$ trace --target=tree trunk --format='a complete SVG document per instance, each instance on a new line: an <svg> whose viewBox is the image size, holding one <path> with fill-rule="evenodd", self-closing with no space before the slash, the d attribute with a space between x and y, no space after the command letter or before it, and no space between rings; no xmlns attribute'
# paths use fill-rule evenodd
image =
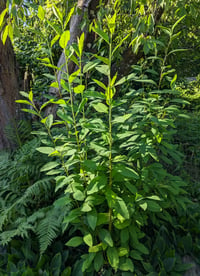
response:
<svg viewBox="0 0 200 276"><path fill-rule="evenodd" d="M88 9L90 5L91 4L92 4L92 8L96 8L99 2L99 0L78 0L77 5L77 6L80 11L74 15L72 17L70 23L70 40L68 44L70 45L73 43L77 43L77 38L80 37L81 33L84 32L85 34L85 40L86 40L88 32L87 28L88 26L82 31L80 27L84 16L88 18ZM65 62L65 57L64 52L63 52L60 57L58 62L57 67L61 67ZM69 74L73 73L76 66L71 60L68 65L68 70ZM57 95L58 97L58 89L56 88L51 87L49 91L50 94ZM60 82L62 78L63 73L59 70L57 73L57 80L60 86ZM66 67L65 66L61 69L66 72Z"/></svg>
<svg viewBox="0 0 200 276"><path fill-rule="evenodd" d="M0 149L10 148L12 145L11 141L9 141L5 134L5 127L11 124L16 117L16 106L15 102L18 91L18 85L16 68L15 63L15 58L13 50L12 45L8 38L4 46L0 39ZM1 1L0 6L0 14L5 7L5 1Z"/></svg>

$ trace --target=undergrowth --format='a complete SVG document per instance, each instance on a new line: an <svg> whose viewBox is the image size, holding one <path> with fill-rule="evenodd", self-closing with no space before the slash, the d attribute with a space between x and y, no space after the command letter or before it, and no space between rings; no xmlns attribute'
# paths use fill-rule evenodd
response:
<svg viewBox="0 0 200 276"><path fill-rule="evenodd" d="M176 35L175 28L180 21L175 23L168 33L165 57L159 57L161 63L157 75L158 81L133 72L119 79L116 72L114 76L111 71L115 53L125 39L114 46L113 41L115 33L116 11L112 16L106 17L107 32L96 22L91 25L91 29L100 39L108 55L93 55L88 62L83 52L84 42L84 32L78 39L77 44L69 46L70 32L65 30L66 22L61 22L62 35L59 35L59 45L64 51L66 63L66 71L51 63L51 57L42 59L43 65L63 72L61 83L53 75L54 81L51 85L59 91L60 99L53 98L39 107L35 104L33 93L20 92L24 99L16 101L29 106L24 111L39 117L40 127L31 132L36 138L24 143L13 153L1 153L3 160L0 165L0 227L1 261L0 266L2 275L70 275L74 276L91 275L154 276L158 275L181 276L191 265L181 263L184 254L199 255L199 241L197 235L199 230L195 226L195 217L193 209L198 217L198 206L192 202L193 198L189 199L190 191L187 179L183 179L181 172L185 150L180 153L180 148L177 142L177 126L186 115L182 110L188 103L175 88L176 76L170 77L171 71L167 65L167 58L172 39ZM50 113L47 117L44 111L49 105L56 105L57 117ZM67 71L70 59L77 64L77 70L71 74ZM85 74L93 72L94 78L86 80ZM188 226L188 218L193 223ZM194 237L188 232L195 233Z"/></svg>

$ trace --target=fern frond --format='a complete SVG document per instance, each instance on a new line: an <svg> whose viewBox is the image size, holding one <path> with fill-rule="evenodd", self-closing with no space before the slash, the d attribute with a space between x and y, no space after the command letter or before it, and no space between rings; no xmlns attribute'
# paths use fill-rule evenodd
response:
<svg viewBox="0 0 200 276"><path fill-rule="evenodd" d="M55 238L59 235L61 227L61 216L59 216L60 212L60 209L58 213L58 209L52 209L48 211L45 217L45 218L40 221L36 230L36 233L38 237L40 246L40 255L42 255Z"/></svg>
<svg viewBox="0 0 200 276"><path fill-rule="evenodd" d="M1 209L0 218L1 216L0 225L0 231L2 231L3 227L7 222L11 221L15 214L16 214L17 210L20 210L21 214L22 212L22 211L19 205L20 203L21 198L17 200L11 205L9 206L3 206L5 207ZM17 208L18 205L19 208Z"/></svg>
<svg viewBox="0 0 200 276"><path fill-rule="evenodd" d="M8 244L14 237L18 236L24 238L28 238L28 233L30 230L34 231L34 227L30 224L25 221L26 222L23 222L19 223L17 228L16 229L4 231L4 232L0 234L0 245L4 246Z"/></svg>
<svg viewBox="0 0 200 276"><path fill-rule="evenodd" d="M23 146L22 145L25 141L30 139L32 129L30 121L26 120L21 120L17 122L13 120L9 125L7 125L4 131L6 136L11 142L19 147Z"/></svg>
<svg viewBox="0 0 200 276"><path fill-rule="evenodd" d="M42 208L40 209L32 214L32 215L27 218L27 222L33 224L38 220L40 220L44 218L45 214L45 209L48 209L46 208Z"/></svg>
<svg viewBox="0 0 200 276"><path fill-rule="evenodd" d="M10 206L6 206L4 200L0 198L0 202L2 202L0 208L1 206L0 218L1 216L0 223L0 231L2 231L4 225L8 222L12 220L12 218L18 216L16 215L18 212L18 215L23 214L23 206L26 206L32 202L34 197L35 201L41 197L49 197L51 193L50 192L52 188L52 184L50 180L51 179L47 177L38 181L26 189L25 193L19 198L12 198L15 200L9 201L14 203Z"/></svg>
<svg viewBox="0 0 200 276"><path fill-rule="evenodd" d="M21 204L25 204L27 201L27 199L35 197L34 198L42 197L41 196L41 195L43 196L48 195L52 188L51 178L50 177L46 177L46 178L39 180L27 188L24 194L21 199Z"/></svg>

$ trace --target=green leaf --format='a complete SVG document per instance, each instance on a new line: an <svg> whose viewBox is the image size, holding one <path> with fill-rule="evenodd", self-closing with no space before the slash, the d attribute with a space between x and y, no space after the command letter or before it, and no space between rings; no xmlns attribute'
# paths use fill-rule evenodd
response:
<svg viewBox="0 0 200 276"><path fill-rule="evenodd" d="M128 228L124 228L126 229L122 229L120 232L120 236L121 244L123 245L128 243L129 241L129 232Z"/></svg>
<svg viewBox="0 0 200 276"><path fill-rule="evenodd" d="M65 29L66 29L67 25L69 22L74 12L75 8L76 7L72 7L68 13L65 21L64 28Z"/></svg>
<svg viewBox="0 0 200 276"><path fill-rule="evenodd" d="M27 105L33 106L33 103L32 105L29 101L25 100L16 100L16 103L29 104Z"/></svg>
<svg viewBox="0 0 200 276"><path fill-rule="evenodd" d="M113 169L114 174L116 172L127 178L132 179L139 179L139 176L137 172L136 172L131 168L124 166L126 165L121 164L117 164Z"/></svg>
<svg viewBox="0 0 200 276"><path fill-rule="evenodd" d="M66 206L67 205L72 202L72 199L68 196L70 195L66 195L64 196L59 198L55 201L54 201L53 205L57 208L62 208Z"/></svg>
<svg viewBox="0 0 200 276"><path fill-rule="evenodd" d="M51 262L50 267L52 274L52 275L57 276L59 276L61 271L62 258L61 253L57 253L53 258Z"/></svg>
<svg viewBox="0 0 200 276"><path fill-rule="evenodd" d="M3 31L2 40L3 45L5 45L6 40L8 35L8 31L9 31L8 25L7 24Z"/></svg>
<svg viewBox="0 0 200 276"><path fill-rule="evenodd" d="M77 247L83 243L83 238L78 236L72 238L64 245L66 245L70 247Z"/></svg>
<svg viewBox="0 0 200 276"><path fill-rule="evenodd" d="M65 81L62 79L61 79L60 83L63 89L69 92L69 84Z"/></svg>
<svg viewBox="0 0 200 276"><path fill-rule="evenodd" d="M92 230L95 230L97 222L97 213L95 209L91 210L93 211L87 213L87 221L89 225Z"/></svg>
<svg viewBox="0 0 200 276"><path fill-rule="evenodd" d="M147 203L145 202L138 205L144 210L145 212L147 208Z"/></svg>
<svg viewBox="0 0 200 276"><path fill-rule="evenodd" d="M107 90L107 88L104 84L103 82L102 84L102 82L95 79L92 80L97 83L99 86L105 90Z"/></svg>
<svg viewBox="0 0 200 276"><path fill-rule="evenodd" d="M84 46L85 35L83 31L79 39L78 40L78 45L80 56L82 56L82 54Z"/></svg>
<svg viewBox="0 0 200 276"><path fill-rule="evenodd" d="M185 14L184 16L183 16L175 22L174 26L173 24L171 31L172 29L172 34L175 28L186 16Z"/></svg>
<svg viewBox="0 0 200 276"><path fill-rule="evenodd" d="M107 254L108 260L110 264L114 269L118 269L119 261L119 257L117 249L114 247L109 247L107 250Z"/></svg>
<svg viewBox="0 0 200 276"><path fill-rule="evenodd" d="M134 79L135 82L147 83L152 84L156 86L157 85L156 82L150 79Z"/></svg>
<svg viewBox="0 0 200 276"><path fill-rule="evenodd" d="M85 85L79 85L75 87L74 88L74 93L78 94L79 93L83 93L84 89L85 89Z"/></svg>
<svg viewBox="0 0 200 276"><path fill-rule="evenodd" d="M103 266L104 262L103 252L102 254L102 252L98 252L95 257L94 262L94 268L97 273Z"/></svg>
<svg viewBox="0 0 200 276"><path fill-rule="evenodd" d="M70 39L70 31L68 30L66 31L64 31L61 36L59 42L59 43L61 47L61 48L65 49Z"/></svg>
<svg viewBox="0 0 200 276"><path fill-rule="evenodd" d="M41 5L39 5L38 10L38 14L37 15L40 20L43 21L45 17L45 11Z"/></svg>
<svg viewBox="0 0 200 276"><path fill-rule="evenodd" d="M132 250L130 253L130 255L133 259L138 260L143 260L142 256L141 255L142 253L136 250Z"/></svg>
<svg viewBox="0 0 200 276"><path fill-rule="evenodd" d="M67 223L71 222L76 219L81 215L80 209L78 208L76 209L74 209L67 214L67 216L65 216L63 223L69 224Z"/></svg>
<svg viewBox="0 0 200 276"><path fill-rule="evenodd" d="M29 99L32 103L33 101L33 94L32 90L30 90L29 95Z"/></svg>
<svg viewBox="0 0 200 276"><path fill-rule="evenodd" d="M53 11L56 17L57 17L61 24L63 24L63 15L61 11L54 5L53 6Z"/></svg>
<svg viewBox="0 0 200 276"><path fill-rule="evenodd" d="M40 148L36 148L36 150L42 153L50 155L48 154L51 154L53 152L54 152L55 149L51 147L38 147Z"/></svg>
<svg viewBox="0 0 200 276"><path fill-rule="evenodd" d="M83 241L90 247L94 246L93 245L93 239L91 234L89 233L83 237Z"/></svg>
<svg viewBox="0 0 200 276"><path fill-rule="evenodd" d="M130 74L127 76L121 78L115 85L116 86L124 83L125 82L129 81L133 79L136 79L136 75L137 74L133 73L131 74Z"/></svg>
<svg viewBox="0 0 200 276"><path fill-rule="evenodd" d="M98 71L103 74L107 76L110 74L109 66L107 65L99 65L95 67L97 71Z"/></svg>
<svg viewBox="0 0 200 276"><path fill-rule="evenodd" d="M42 172L43 171L47 171L52 169L60 165L58 162L52 161L53 162L49 162L43 166L42 167L40 170Z"/></svg>
<svg viewBox="0 0 200 276"><path fill-rule="evenodd" d="M122 116L118 116L114 118L113 123L113 124L116 123L123 123L130 118L133 114L126 114Z"/></svg>
<svg viewBox="0 0 200 276"><path fill-rule="evenodd" d="M89 212L93 209L92 208L89 204L84 202L81 209L82 212Z"/></svg>
<svg viewBox="0 0 200 276"><path fill-rule="evenodd" d="M0 30L4 22L4 18L7 12L8 12L8 8L4 9L0 15Z"/></svg>
<svg viewBox="0 0 200 276"><path fill-rule="evenodd" d="M98 244L89 248L89 252L92 253L96 253L103 250L102 243Z"/></svg>
<svg viewBox="0 0 200 276"><path fill-rule="evenodd" d="M108 108L105 104L101 103L96 103L98 104L94 104L92 105L97 112L104 113L108 113Z"/></svg>
<svg viewBox="0 0 200 276"><path fill-rule="evenodd" d="M149 200L145 202L147 202L148 211L149 210L153 212L161 212L162 210L162 209L159 204L153 201Z"/></svg>
<svg viewBox="0 0 200 276"><path fill-rule="evenodd" d="M110 223L109 222L109 214L107 213L98 213L97 227L98 225L102 225Z"/></svg>
<svg viewBox="0 0 200 276"><path fill-rule="evenodd" d="M156 27L162 29L164 33L165 32L167 35L171 36L172 34L172 33L170 29L161 25L157 25Z"/></svg>
<svg viewBox="0 0 200 276"><path fill-rule="evenodd" d="M47 22L52 29L59 35L63 34L62 33L62 30L60 29L58 25L52 23L51 21L47 20Z"/></svg>
<svg viewBox="0 0 200 276"><path fill-rule="evenodd" d="M83 73L85 73L89 71L97 66L98 63L99 65L100 61L98 60L93 60L95 61L90 61L86 63L86 64L83 68Z"/></svg>
<svg viewBox="0 0 200 276"><path fill-rule="evenodd" d="M170 51L168 54L168 56L174 53L179 52L188 51L190 49L177 49Z"/></svg>
<svg viewBox="0 0 200 276"><path fill-rule="evenodd" d="M149 254L149 250L146 248L148 247L146 247L141 243L137 242L139 243L136 243L135 248L142 253L148 255Z"/></svg>
<svg viewBox="0 0 200 276"><path fill-rule="evenodd" d="M115 24L117 13L116 15L116 10L112 17L107 17L108 27L111 34L112 36L114 34L116 23Z"/></svg>
<svg viewBox="0 0 200 276"><path fill-rule="evenodd" d="M126 181L125 180L124 184L131 193L135 195L137 192L137 188L132 184Z"/></svg>
<svg viewBox="0 0 200 276"><path fill-rule="evenodd" d="M18 92L24 97L28 99L29 99L29 94L26 92L22 91Z"/></svg>
<svg viewBox="0 0 200 276"><path fill-rule="evenodd" d="M110 86L113 87L115 84L116 78L117 80L117 74L119 73L116 73L111 80Z"/></svg>
<svg viewBox="0 0 200 276"><path fill-rule="evenodd" d="M66 114L64 110L60 109L58 109L57 114L60 119L61 117L61 119L69 124L73 124L73 120L70 116Z"/></svg>
<svg viewBox="0 0 200 276"><path fill-rule="evenodd" d="M81 71L79 68L78 70L72 73L69 77L69 82L72 83L77 77L80 73Z"/></svg>
<svg viewBox="0 0 200 276"><path fill-rule="evenodd" d="M126 247L121 247L118 249L119 257L127 256L129 253L129 249Z"/></svg>
<svg viewBox="0 0 200 276"><path fill-rule="evenodd" d="M161 201L161 198L155 195L151 195L153 196L146 197L146 198L154 200Z"/></svg>
<svg viewBox="0 0 200 276"><path fill-rule="evenodd" d="M106 94L105 92L106 96L106 102L109 106L111 103L111 101L115 93L115 88L113 87L107 87Z"/></svg>
<svg viewBox="0 0 200 276"><path fill-rule="evenodd" d="M8 34L11 41L12 43L13 41L13 28L12 24L9 24L8 27Z"/></svg>
<svg viewBox="0 0 200 276"><path fill-rule="evenodd" d="M61 276L70 276L71 274L71 267L66 267L68 268L65 268L61 274Z"/></svg>
<svg viewBox="0 0 200 276"><path fill-rule="evenodd" d="M49 114L48 117L44 118L46 119L44 123L45 123L46 127L50 129L53 123L53 114ZM43 120L40 121L43 122Z"/></svg>
<svg viewBox="0 0 200 276"><path fill-rule="evenodd" d="M87 97L97 98L95 99L99 98L105 100L105 94L95 91L86 90L84 93L84 97L89 98Z"/></svg>
<svg viewBox="0 0 200 276"><path fill-rule="evenodd" d="M129 213L128 209L123 199L119 197L117 197L116 200L115 206L114 206L116 210L116 212L118 212L123 218L128 219L129 219L130 216Z"/></svg>
<svg viewBox="0 0 200 276"><path fill-rule="evenodd" d="M89 194L89 195L97 192L105 187L107 183L107 177L104 175L99 175L101 176L94 177L90 182L87 188L87 194Z"/></svg>
<svg viewBox="0 0 200 276"><path fill-rule="evenodd" d="M90 253L86 255L88 257L86 257L84 262L83 263L82 268L82 272L83 272L89 268L96 254L94 253Z"/></svg>
<svg viewBox="0 0 200 276"><path fill-rule="evenodd" d="M23 111L34 115L39 116L39 114L35 111L31 109L20 109Z"/></svg>
<svg viewBox="0 0 200 276"><path fill-rule="evenodd" d="M92 28L94 32L98 34L105 42L109 44L109 38L108 34L102 31L102 30L97 27L97 24L96 26Z"/></svg>
<svg viewBox="0 0 200 276"><path fill-rule="evenodd" d="M133 274L134 268L134 266L132 260L130 258L126 258L124 262L122 263L120 263L119 269L121 269L123 271L131 271Z"/></svg>
<svg viewBox="0 0 200 276"><path fill-rule="evenodd" d="M106 195L107 202L109 207L111 208L115 208L114 207L116 203L116 199L117 197L116 193L115 193L109 188L108 188L105 195Z"/></svg>
<svg viewBox="0 0 200 276"><path fill-rule="evenodd" d="M54 80L55 82L56 79L57 78L53 75L46 73L43 74L43 75L50 79Z"/></svg>
<svg viewBox="0 0 200 276"><path fill-rule="evenodd" d="M55 44L60 37L60 35L58 33L51 41L51 47Z"/></svg>
<svg viewBox="0 0 200 276"><path fill-rule="evenodd" d="M73 196L75 200L79 201L83 201L85 199L85 195L82 191L78 190L74 193L73 192Z"/></svg>
<svg viewBox="0 0 200 276"><path fill-rule="evenodd" d="M94 57L95 57L99 60L106 64L107 65L109 65L109 59L105 57L99 56L95 54L94 53ZM98 61L98 63L99 63L99 62Z"/></svg>
<svg viewBox="0 0 200 276"><path fill-rule="evenodd" d="M113 247L113 241L111 235L109 231L105 229L100 229L99 232L99 236L101 241L107 244L108 246Z"/></svg>
<svg viewBox="0 0 200 276"><path fill-rule="evenodd" d="M89 160L84 160L83 165L85 169L93 172L97 169L97 165L95 161Z"/></svg>

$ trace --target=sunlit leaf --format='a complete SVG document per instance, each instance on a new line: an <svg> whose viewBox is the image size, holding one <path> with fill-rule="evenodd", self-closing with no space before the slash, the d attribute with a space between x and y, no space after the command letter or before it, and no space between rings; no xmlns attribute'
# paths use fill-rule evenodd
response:
<svg viewBox="0 0 200 276"><path fill-rule="evenodd" d="M65 245L69 246L70 247L77 247L83 243L83 238L81 237L76 236L78 237L74 237L69 240Z"/></svg>
<svg viewBox="0 0 200 276"><path fill-rule="evenodd" d="M108 108L105 104L101 103L96 103L98 104L94 104L92 105L97 112L104 113L108 113Z"/></svg>
<svg viewBox="0 0 200 276"><path fill-rule="evenodd" d="M38 10L38 14L37 15L40 20L43 21L45 17L45 11L41 5L39 5Z"/></svg>
<svg viewBox="0 0 200 276"><path fill-rule="evenodd" d="M65 49L70 39L70 31L68 30L66 31L64 31L61 36L59 42L59 43L61 47L61 48Z"/></svg>

